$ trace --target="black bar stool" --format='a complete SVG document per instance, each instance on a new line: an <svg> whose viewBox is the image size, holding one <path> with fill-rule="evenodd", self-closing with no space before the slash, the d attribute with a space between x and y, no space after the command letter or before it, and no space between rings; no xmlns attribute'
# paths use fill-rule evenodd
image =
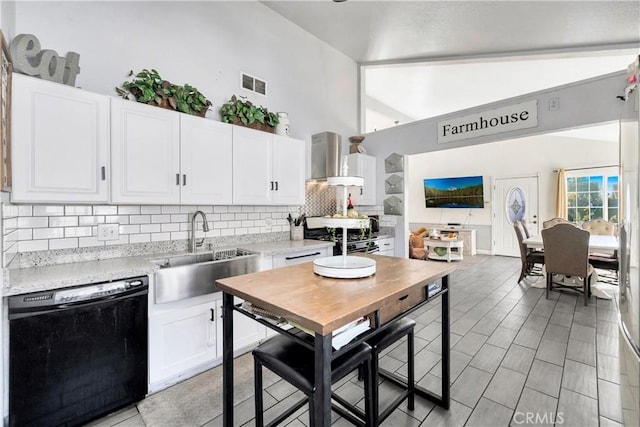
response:
<svg viewBox="0 0 640 427"><path fill-rule="evenodd" d="M377 422L382 423L402 402L406 397L408 400L408 410L414 410L414 398L415 392L414 375L415 371L414 344L414 328L416 323L413 319L401 318L393 323L387 330L374 336L365 342L372 347L372 354L373 402L373 411L377 418ZM407 380L408 386L406 391L401 395L380 414L379 411L379 355L383 350L396 342L407 334L407 345L408 365Z"/></svg>
<svg viewBox="0 0 640 427"><path fill-rule="evenodd" d="M262 366L264 366L303 392L307 396L282 413L267 426L272 427L283 421L309 401L310 420L313 420L313 405L311 399L316 389L314 374L314 352L284 336L275 336L263 343L253 350L254 362L255 414L255 423L257 427L264 427L262 389ZM331 383L338 381L362 365L364 373L365 407L364 413L354 406L342 401L339 402L352 412L350 413L335 405L331 405L333 409L348 420L357 425L363 426L377 426L377 421L372 408L373 402L372 397L373 383L372 385L371 353L372 349L368 344L362 343L353 349L338 357L332 361Z"/></svg>

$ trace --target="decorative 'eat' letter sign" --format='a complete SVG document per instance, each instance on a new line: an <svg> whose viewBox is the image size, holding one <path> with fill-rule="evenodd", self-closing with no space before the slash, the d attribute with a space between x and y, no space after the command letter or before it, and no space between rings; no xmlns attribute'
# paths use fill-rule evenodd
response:
<svg viewBox="0 0 640 427"><path fill-rule="evenodd" d="M55 51L46 49L42 50L39 40L33 35L29 34L19 34L12 41L9 49L13 59L13 70L29 75L34 76L64 84L74 86L76 77L80 70L79 63L79 54L72 52L68 52L66 57L59 57Z"/></svg>

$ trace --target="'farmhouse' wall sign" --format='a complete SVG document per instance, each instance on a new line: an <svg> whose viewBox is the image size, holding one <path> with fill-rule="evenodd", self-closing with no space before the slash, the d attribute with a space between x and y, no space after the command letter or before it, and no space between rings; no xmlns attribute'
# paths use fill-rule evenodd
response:
<svg viewBox="0 0 640 427"><path fill-rule="evenodd" d="M494 134L528 128L537 127L537 100L530 101L473 114L467 116L439 122L437 124L438 133L437 138L438 143L445 143L473 138L481 136Z"/></svg>
<svg viewBox="0 0 640 427"><path fill-rule="evenodd" d="M9 48L11 56L13 60L13 70L27 75L39 77L43 79L74 86L76 77L80 70L79 63L79 54L72 52L68 52L66 57L60 57L55 51L47 49L42 49L39 41L34 35L28 34L20 34L13 38Z"/></svg>

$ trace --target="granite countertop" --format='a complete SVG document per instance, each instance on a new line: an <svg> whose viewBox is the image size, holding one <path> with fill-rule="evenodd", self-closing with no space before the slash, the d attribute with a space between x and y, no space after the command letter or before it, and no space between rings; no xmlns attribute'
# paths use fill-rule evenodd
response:
<svg viewBox="0 0 640 427"><path fill-rule="evenodd" d="M122 279L152 274L159 268L152 260L187 254L185 252L171 252L91 261L77 262L46 266L18 268L4 268L2 296L9 296L41 291ZM265 256L293 252L310 249L318 249L333 246L334 242L327 242L311 240L294 241L287 240L249 244L240 244L234 247L249 251L258 252ZM197 251L203 253L208 251Z"/></svg>

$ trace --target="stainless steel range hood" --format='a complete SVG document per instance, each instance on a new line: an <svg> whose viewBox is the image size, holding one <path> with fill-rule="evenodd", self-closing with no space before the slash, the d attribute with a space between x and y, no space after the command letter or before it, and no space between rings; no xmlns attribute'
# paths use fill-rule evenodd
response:
<svg viewBox="0 0 640 427"><path fill-rule="evenodd" d="M311 177L310 181L323 181L328 177L340 175L341 136L333 132L324 132L312 135L311 148Z"/></svg>

